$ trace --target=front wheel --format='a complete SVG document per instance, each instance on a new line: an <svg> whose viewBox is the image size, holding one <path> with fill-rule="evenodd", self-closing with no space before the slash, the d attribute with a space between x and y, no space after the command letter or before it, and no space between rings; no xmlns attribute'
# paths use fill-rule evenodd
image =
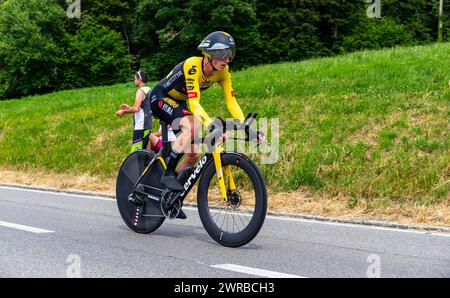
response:
<svg viewBox="0 0 450 298"><path fill-rule="evenodd" d="M239 247L248 243L256 237L264 222L267 210L267 192L263 178L257 166L247 157L241 154L231 153L225 153L221 155L225 183L227 190L228 200L226 203L222 198L217 180L215 166L212 161L205 170L199 183L197 199L199 214L203 225L208 234L217 242L222 245L230 247ZM227 174L231 173L232 180Z"/></svg>

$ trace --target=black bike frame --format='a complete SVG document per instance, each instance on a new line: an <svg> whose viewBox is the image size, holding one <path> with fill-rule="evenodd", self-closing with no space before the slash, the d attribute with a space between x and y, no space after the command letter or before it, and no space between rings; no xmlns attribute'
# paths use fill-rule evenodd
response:
<svg viewBox="0 0 450 298"><path fill-rule="evenodd" d="M163 145L162 148L155 156L149 164L145 169L134 186L133 195L138 192L144 195L153 199L150 195L146 193L136 189L137 187L146 176L149 169L154 163L158 161L162 163L164 169L166 168L165 161L169 155L171 150L171 144L168 140L168 126L165 122L161 121L160 122L162 130L162 141ZM170 205L178 199L183 200L191 190L210 162L214 162L213 154L209 153L205 153L198 161L195 166L194 172L190 175L184 184L184 190L182 193L178 193L169 200L168 204ZM240 130L250 126L258 115L257 113L249 113L239 128L235 127L235 129ZM165 189L160 189L150 186L146 186L155 189L160 192L159 197L160 199ZM225 123L222 119L222 123L225 124Z"/></svg>
<svg viewBox="0 0 450 298"><path fill-rule="evenodd" d="M161 165L166 169L165 160L169 156L171 148L171 144L168 140L168 130L167 125L163 122L161 122L162 132L162 141L163 145L160 151L157 153L144 170L134 186L133 195L138 192L144 195L148 196L148 194L136 189L138 185L140 185L142 180L148 175L150 167L156 162L165 163ZM206 153L200 158L194 167L194 171L193 172L184 183L184 191L180 193L174 197L174 201L177 199L183 200L189 193L198 180L209 163L213 161L213 157L211 153ZM153 188L160 192L160 198L165 189L160 189L145 185L144 186Z"/></svg>

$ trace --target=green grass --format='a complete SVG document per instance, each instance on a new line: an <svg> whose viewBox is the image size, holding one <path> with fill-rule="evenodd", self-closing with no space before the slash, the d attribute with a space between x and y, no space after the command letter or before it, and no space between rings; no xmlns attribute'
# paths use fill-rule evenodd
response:
<svg viewBox="0 0 450 298"><path fill-rule="evenodd" d="M360 52L337 57L254 67L232 74L236 96L244 112L255 111L262 117L280 118L280 159L275 165L261 165L268 187L276 192L305 186L328 196L345 196L350 197L349 206L359 199L375 202L416 202L420 204L430 204L449 200L450 186L450 43L425 46ZM114 114L121 102L133 103L135 88L131 83L110 86L66 91L50 94L0 102L0 165L28 169L35 167L60 172L85 173L106 177L114 177L121 162L130 149L132 117L117 118ZM214 87L203 94L202 104L211 116L228 116L219 87Z"/></svg>

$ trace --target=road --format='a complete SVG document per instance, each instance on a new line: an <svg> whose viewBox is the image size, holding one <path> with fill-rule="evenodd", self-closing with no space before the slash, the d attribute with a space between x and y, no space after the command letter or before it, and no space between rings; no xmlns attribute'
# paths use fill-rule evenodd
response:
<svg viewBox="0 0 450 298"><path fill-rule="evenodd" d="M450 234L446 233L396 229L361 225L326 222L286 217L268 216L260 234L249 244L240 248L228 248L220 246L210 238L202 226L196 208L184 207L188 219L167 220L155 233L143 235L132 232L123 222L118 212L115 200L109 198L42 191L0 186L0 277L173 277L177 278L230 277L381 277L450 277Z"/></svg>

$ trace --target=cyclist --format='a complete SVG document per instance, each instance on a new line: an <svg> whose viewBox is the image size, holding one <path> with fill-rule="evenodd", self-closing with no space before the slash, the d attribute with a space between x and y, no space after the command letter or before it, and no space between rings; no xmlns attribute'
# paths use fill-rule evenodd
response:
<svg viewBox="0 0 450 298"><path fill-rule="evenodd" d="M125 114L129 113L133 113L133 138L131 152L132 152L138 149L146 149L149 143L149 139L151 136L152 121L150 105L150 96L151 88L147 86L148 76L145 72L140 70L136 72L134 79L135 85L138 89L136 93L135 102L132 108L126 104L121 104L119 109L116 113L117 116L121 117Z"/></svg>
<svg viewBox="0 0 450 298"><path fill-rule="evenodd" d="M191 144L200 127L198 120L205 126L209 126L212 121L200 104L200 93L208 88L216 82L221 85L225 98L226 105L233 118L244 121L244 115L236 100L232 85L231 76L228 65L233 59L235 55L235 41L229 33L217 31L208 35L198 46L198 50L202 51L203 57L191 57L175 66L173 70L155 86L150 95L151 109L154 115L164 122L170 124L177 119L181 132L173 144L167 164L167 168L161 179L161 183L171 190L182 191L184 188L176 178L175 169L184 152L184 161L179 170L185 167L193 166L199 157L195 145ZM180 132L172 125L176 134Z"/></svg>

